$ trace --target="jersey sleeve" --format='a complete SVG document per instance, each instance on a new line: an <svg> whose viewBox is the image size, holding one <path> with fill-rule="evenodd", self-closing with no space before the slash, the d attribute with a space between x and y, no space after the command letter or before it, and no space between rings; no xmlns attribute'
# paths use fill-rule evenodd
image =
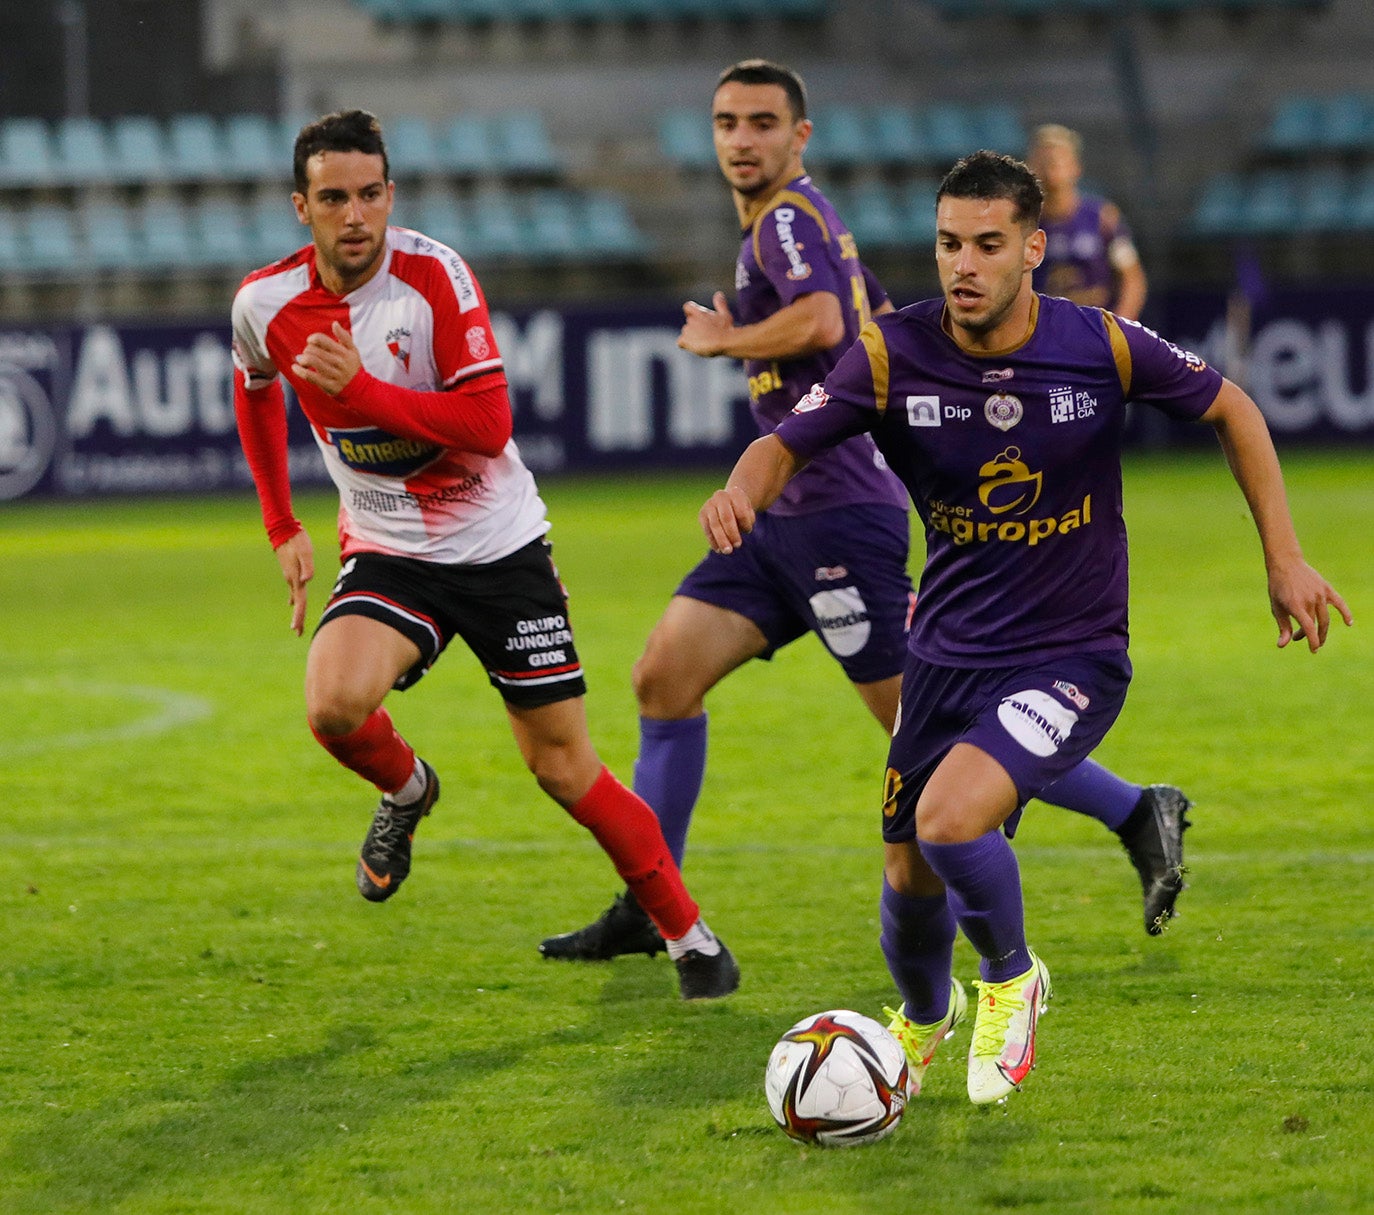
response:
<svg viewBox="0 0 1374 1215"><path fill-rule="evenodd" d="M774 432L795 455L809 459L849 438L873 430L887 409L888 353L881 325L870 321L860 332L859 338L846 352L822 384L816 384L795 406Z"/></svg>
<svg viewBox="0 0 1374 1215"><path fill-rule="evenodd" d="M1197 355L1163 339L1151 329L1105 311L1103 315L1127 399L1133 402L1155 406L1170 416L1184 420L1196 420L1212 405L1221 387L1222 376Z"/></svg>
<svg viewBox="0 0 1374 1215"><path fill-rule="evenodd" d="M231 354L236 373L236 379L247 392L258 392L277 379L277 370L267 351L265 329L258 320L248 291L240 289L233 301L231 313Z"/></svg>
<svg viewBox="0 0 1374 1215"><path fill-rule="evenodd" d="M866 265L862 265L863 276L867 295L870 312L874 312L884 304L888 302L890 298L875 274Z"/></svg>
<svg viewBox="0 0 1374 1215"><path fill-rule="evenodd" d="M807 294L823 290L834 294L846 305L849 299L849 284L837 276L831 259L823 255L824 246L835 237L820 214L808 199L785 192L779 201L760 216L754 228L754 251L756 260L784 306Z"/></svg>
<svg viewBox="0 0 1374 1215"><path fill-rule="evenodd" d="M461 257L454 251L442 247L437 263L440 268L429 295L434 314L434 355L440 388L446 389L484 374L504 370L492 329L487 304L477 280Z"/></svg>

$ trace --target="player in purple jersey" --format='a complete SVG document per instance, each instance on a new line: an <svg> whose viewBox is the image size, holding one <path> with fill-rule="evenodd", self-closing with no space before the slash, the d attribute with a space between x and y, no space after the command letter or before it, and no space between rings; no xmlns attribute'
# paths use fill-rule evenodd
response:
<svg viewBox="0 0 1374 1215"><path fill-rule="evenodd" d="M969 1056L968 1093L975 1103L998 1101L1020 1085L1035 1063L1035 1024L1051 989L1048 971L1027 945L1017 860L1003 832L1026 802L1080 762L1102 739L1122 706L1131 672L1127 651L1127 548L1122 513L1120 444L1127 401L1212 424L1260 532L1279 647L1304 637L1313 653L1326 641L1332 607L1351 624L1345 601L1304 559L1289 513L1277 458L1261 413L1249 396L1198 359L1131 321L1032 291L1031 273L1044 254L1040 186L1026 164L981 151L956 164L937 192L937 257L944 296L874 319L835 368L773 433L753 442L700 515L713 551L732 554L802 466L836 444L869 433L909 490L925 528L928 555L910 633L899 723L890 748L883 809L882 949L903 1001L890 1023L908 1053L915 1092L936 1049L966 1013L966 996L950 970L957 923L980 956L979 1001Z"/></svg>
<svg viewBox="0 0 1374 1215"><path fill-rule="evenodd" d="M1100 197L1080 194L1078 186L1081 175L1081 138L1076 132L1058 124L1039 126L1033 137L1028 161L1041 182L1044 198L1041 225L1046 234L1045 258L1033 274L1033 286L1037 292L1068 298L1076 303L1106 307L1123 319L1139 320L1147 294L1147 279L1129 229L1116 205Z"/></svg>
<svg viewBox="0 0 1374 1215"><path fill-rule="evenodd" d="M896 718L913 592L907 569L909 550L908 496L866 435L858 435L812 460L759 521L746 547L729 558L710 553L683 581L651 635L634 674L642 731L634 790L656 810L673 853L680 860L704 776L707 746L706 693L732 671L812 631L821 638L889 737ZM884 291L862 264L852 235L801 166L809 131L804 84L794 71L764 60L747 60L725 69L717 83L712 107L717 159L733 195L743 234L736 272L736 318L722 292L709 309L689 302L679 344L695 354L743 359L756 424L768 434L815 382L823 379L871 316L893 311ZM1171 785L1136 786L1087 760L1044 798L1099 820L1119 835L1142 881L1145 930L1157 936L1172 915L1183 884L1182 840L1189 800ZM628 892L587 927L541 942L546 957L594 961L662 948L656 930Z"/></svg>

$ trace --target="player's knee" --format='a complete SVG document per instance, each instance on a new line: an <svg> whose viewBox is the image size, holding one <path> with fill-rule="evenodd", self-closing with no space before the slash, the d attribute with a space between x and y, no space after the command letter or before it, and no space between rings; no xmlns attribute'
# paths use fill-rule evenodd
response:
<svg viewBox="0 0 1374 1215"><path fill-rule="evenodd" d="M526 756L526 763L541 790L553 800L566 809L571 807L590 789L600 772L600 762L593 751L589 757L582 753L582 748L569 746L547 746L537 748Z"/></svg>
<svg viewBox="0 0 1374 1215"><path fill-rule="evenodd" d="M641 657L632 668L632 684L640 715L665 720L673 720L700 714L701 695L684 674L665 661L652 646Z"/></svg>
<svg viewBox="0 0 1374 1215"><path fill-rule="evenodd" d="M314 690L307 693L307 720L314 733L331 737L337 737L349 734L362 726L375 706L367 704L360 698L348 695L342 688L328 691Z"/></svg>
<svg viewBox="0 0 1374 1215"><path fill-rule="evenodd" d="M916 809L917 838L923 842L938 844L961 843L971 838L966 818L957 802L947 797L932 796L928 789L918 802Z"/></svg>

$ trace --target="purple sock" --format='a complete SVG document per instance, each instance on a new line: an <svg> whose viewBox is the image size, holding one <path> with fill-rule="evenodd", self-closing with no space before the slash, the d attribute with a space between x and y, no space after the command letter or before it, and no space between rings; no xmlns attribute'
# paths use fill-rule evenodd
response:
<svg viewBox="0 0 1374 1215"><path fill-rule="evenodd" d="M884 877L880 907L881 934L880 943L890 972L905 1004L905 1016L920 1024L932 1024L948 1013L953 951L956 927L944 893L934 896L908 896L893 890Z"/></svg>
<svg viewBox="0 0 1374 1215"><path fill-rule="evenodd" d="M1113 830L1117 830L1133 811L1143 792L1142 787L1127 782L1091 759L1086 759L1057 781L1040 792L1040 800L1094 818Z"/></svg>
<svg viewBox="0 0 1374 1215"><path fill-rule="evenodd" d="M703 783L707 749L707 714L675 721L640 717L640 750L634 766L633 789L654 811L659 820L665 840L674 859L681 867L690 821Z"/></svg>
<svg viewBox="0 0 1374 1215"><path fill-rule="evenodd" d="M1024 933L1024 921L1019 868L1012 848L999 831L992 831L972 841L949 844L919 843L921 852L934 872L945 882L951 911L967 938L981 957L980 972L986 982L1004 982L1025 972L1032 965Z"/></svg>

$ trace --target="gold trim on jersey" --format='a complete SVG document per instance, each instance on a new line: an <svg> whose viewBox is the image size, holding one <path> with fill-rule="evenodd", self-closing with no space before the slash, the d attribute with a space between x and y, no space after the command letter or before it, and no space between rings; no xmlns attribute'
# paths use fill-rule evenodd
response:
<svg viewBox="0 0 1374 1215"><path fill-rule="evenodd" d="M864 347L868 356L875 406L879 415L883 416L888 406L890 375L889 355L884 336L876 322L870 321L861 328L858 340Z"/></svg>
<svg viewBox="0 0 1374 1215"><path fill-rule="evenodd" d="M820 227L824 241L830 244L831 238L829 227L820 211L812 201L804 195L791 190L784 189L772 198L754 219L752 226L752 244L755 261L762 266L762 259L760 255L760 226L764 218L779 206L785 203L795 206L809 215Z"/></svg>
<svg viewBox="0 0 1374 1215"><path fill-rule="evenodd" d="M1117 373L1125 396L1129 397L1133 372L1133 366L1131 352L1117 317L1105 309L1101 312L1114 357Z"/></svg>
<svg viewBox="0 0 1374 1215"><path fill-rule="evenodd" d="M1015 342L1005 347L994 350L971 349L960 343L954 333L947 304L942 309L940 326L942 330L959 348L961 352L975 358L1001 358L1017 351L1027 344L1034 335L1038 322L1040 307L1040 295L1036 292L1032 295L1030 315L1027 327L1023 335Z"/></svg>

